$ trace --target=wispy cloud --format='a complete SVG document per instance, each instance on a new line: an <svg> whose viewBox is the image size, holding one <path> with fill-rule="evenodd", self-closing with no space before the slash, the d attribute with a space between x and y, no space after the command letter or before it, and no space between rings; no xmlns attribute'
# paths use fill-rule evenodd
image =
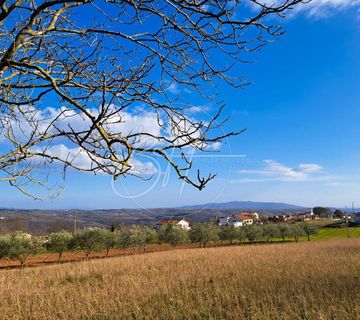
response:
<svg viewBox="0 0 360 320"><path fill-rule="evenodd" d="M274 160L263 160L263 166L259 169L248 169L240 170L239 173L245 177L238 178L233 182L254 182L277 181L299 182L300 181L331 181L338 180L338 177L332 176L326 173L321 165L314 163L304 163L294 167L287 166L281 163Z"/></svg>
<svg viewBox="0 0 360 320"><path fill-rule="evenodd" d="M360 0L313 0L308 3L303 5L299 9L306 12L308 16L312 17L321 18L325 18L333 15L340 11L343 11L352 8L360 6Z"/></svg>
<svg viewBox="0 0 360 320"><path fill-rule="evenodd" d="M176 83L172 82L174 83L170 83L168 87L167 86L166 90L173 94L177 94L181 92L180 88L179 87Z"/></svg>
<svg viewBox="0 0 360 320"><path fill-rule="evenodd" d="M360 9L360 0L313 0L306 3L296 5L292 10L288 12L288 16L294 16L300 13L303 13L307 16L311 18L326 18L334 15L339 12L347 10L352 8L359 7ZM261 10L261 5L265 5L269 7L274 6L278 6L284 4L286 0L262 0L255 2L251 1L251 7L257 10Z"/></svg>

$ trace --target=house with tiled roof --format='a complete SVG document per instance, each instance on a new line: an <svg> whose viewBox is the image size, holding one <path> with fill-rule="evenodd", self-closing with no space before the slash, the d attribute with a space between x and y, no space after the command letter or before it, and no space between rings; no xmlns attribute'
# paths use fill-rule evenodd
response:
<svg viewBox="0 0 360 320"><path fill-rule="evenodd" d="M229 225L233 225L236 227L241 227L245 225L250 225L257 221L259 217L257 212L240 212L239 214L231 215L233 216L222 217L218 218L218 225L220 226Z"/></svg>
<svg viewBox="0 0 360 320"><path fill-rule="evenodd" d="M183 218L171 218L167 219L164 219L157 222L156 225L159 228L164 225L170 225L168 224L179 226L183 229L185 230L189 230L191 229L189 221L188 221Z"/></svg>

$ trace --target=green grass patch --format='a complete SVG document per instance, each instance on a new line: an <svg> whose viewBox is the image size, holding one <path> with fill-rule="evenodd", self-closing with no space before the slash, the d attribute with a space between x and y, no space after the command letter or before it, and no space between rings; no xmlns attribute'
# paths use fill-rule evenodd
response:
<svg viewBox="0 0 360 320"><path fill-rule="evenodd" d="M346 238L348 237L346 228L344 227L340 227L336 228L332 227L323 227L318 229L318 231L316 235L311 236L311 240L336 239L334 238ZM349 230L350 237L360 237L360 227L350 227ZM301 240L307 240L307 237L302 237Z"/></svg>

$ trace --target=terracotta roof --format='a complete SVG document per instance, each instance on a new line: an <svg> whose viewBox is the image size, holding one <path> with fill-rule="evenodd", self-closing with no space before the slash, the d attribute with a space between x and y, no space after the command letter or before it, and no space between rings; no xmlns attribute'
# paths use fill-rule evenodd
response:
<svg viewBox="0 0 360 320"><path fill-rule="evenodd" d="M241 213L234 215L233 216L234 219L243 220L254 219L254 217L252 213L245 212L241 212Z"/></svg>

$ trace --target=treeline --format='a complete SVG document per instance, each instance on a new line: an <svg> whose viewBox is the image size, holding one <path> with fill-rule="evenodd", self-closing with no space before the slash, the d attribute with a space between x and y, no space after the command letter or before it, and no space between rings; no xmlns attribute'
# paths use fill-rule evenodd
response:
<svg viewBox="0 0 360 320"><path fill-rule="evenodd" d="M158 243L168 243L175 248L179 244L187 243L191 242L200 246L205 246L210 243L230 244L237 243L241 243L246 241L251 243L261 241L271 242L275 239L280 239L285 242L285 240L290 238L297 242L301 236L307 236L310 241L310 236L316 233L316 229L314 225L309 223L288 225L288 224L249 225L238 229L231 225L220 227L210 223L193 224L191 230L187 231L178 226L169 224L164 226L158 231L150 227L134 225L121 227L113 232L99 228L89 228L75 234L64 231L53 233L46 236L35 236L18 231L8 235L0 236L0 259L9 259L19 261L22 267L26 262L27 258L36 254L48 252L57 253L60 263L63 253L71 251L83 251L87 259L92 252L97 252L106 251L106 256L108 256L111 249L122 249L133 248L135 254L139 249L145 252L148 245Z"/></svg>

